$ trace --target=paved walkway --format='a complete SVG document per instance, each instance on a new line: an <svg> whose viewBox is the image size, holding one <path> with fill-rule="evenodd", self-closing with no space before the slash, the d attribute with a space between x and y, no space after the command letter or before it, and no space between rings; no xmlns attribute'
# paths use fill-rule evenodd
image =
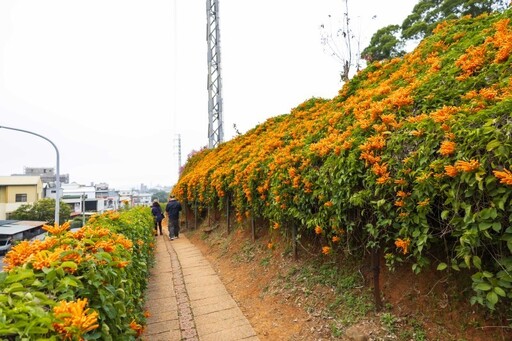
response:
<svg viewBox="0 0 512 341"><path fill-rule="evenodd" d="M146 332L142 335L143 340L155 340L168 341L181 340L218 341L245 340L252 341L259 340L250 324L224 286L210 264L196 247L182 234L179 239L170 241L167 235L156 237L156 263L152 270L147 292L146 305L151 315L147 321Z"/></svg>

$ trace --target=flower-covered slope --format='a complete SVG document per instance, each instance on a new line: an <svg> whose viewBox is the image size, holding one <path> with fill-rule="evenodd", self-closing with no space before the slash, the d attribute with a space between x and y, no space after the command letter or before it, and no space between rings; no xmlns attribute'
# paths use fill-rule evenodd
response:
<svg viewBox="0 0 512 341"><path fill-rule="evenodd" d="M175 188L175 193L182 200L191 204L222 207L228 201L236 210L239 219L252 214L270 220L273 227L299 225L301 230L311 230L324 237L323 253L337 252L344 248L362 247L384 249L389 266L399 258L410 257L413 261L413 270L418 271L430 262L425 251L437 245L446 245L445 261L437 265L439 270L469 268L473 275L474 300L491 308L501 299L512 296L512 209L510 202L512 191L511 157L512 153L512 45L511 8L504 13L444 22L412 52L403 57L370 65L342 87L338 96L331 100L312 98L293 109L290 114L275 117L213 150L205 150L190 158Z"/></svg>

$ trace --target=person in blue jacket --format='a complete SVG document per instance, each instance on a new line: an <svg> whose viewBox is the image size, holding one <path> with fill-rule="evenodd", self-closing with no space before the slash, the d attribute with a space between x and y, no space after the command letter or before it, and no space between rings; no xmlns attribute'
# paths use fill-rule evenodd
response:
<svg viewBox="0 0 512 341"><path fill-rule="evenodd" d="M158 230L160 233L160 235L163 235L162 230L162 220L164 219L164 215L160 206L159 202L155 199L152 205L151 212L154 218L154 223L155 235L158 235Z"/></svg>
<svg viewBox="0 0 512 341"><path fill-rule="evenodd" d="M180 229L179 224L179 214L182 209L182 207L180 203L175 197L171 195L165 209L166 213L167 211L168 221L169 236L171 240L179 237L179 233Z"/></svg>

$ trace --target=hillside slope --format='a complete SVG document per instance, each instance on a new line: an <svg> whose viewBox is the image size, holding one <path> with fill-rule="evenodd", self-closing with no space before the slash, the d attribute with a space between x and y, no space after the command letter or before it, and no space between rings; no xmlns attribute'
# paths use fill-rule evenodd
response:
<svg viewBox="0 0 512 341"><path fill-rule="evenodd" d="M478 303L491 309L509 309L512 292L512 208L510 201L512 190L511 154L512 150L512 57L512 8L503 13L444 22L412 52L403 57L368 66L341 89L338 96L330 100L313 98L299 105L288 114L272 118L248 132L212 150L204 150L189 159L173 192L187 205L223 208L227 204L235 209L239 222L250 215L266 219L273 233L287 233L292 226L298 227L297 237L315 235L321 238L322 246L318 251L319 257L358 252L382 255L391 270L397 262L410 261L416 274L433 262L440 271L459 271L465 276L471 276L472 303Z"/></svg>

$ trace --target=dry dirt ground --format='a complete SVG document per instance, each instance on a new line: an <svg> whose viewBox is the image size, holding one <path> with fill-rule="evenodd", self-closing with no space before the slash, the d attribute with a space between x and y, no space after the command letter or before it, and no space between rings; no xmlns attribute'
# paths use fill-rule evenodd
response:
<svg viewBox="0 0 512 341"><path fill-rule="evenodd" d="M385 309L376 314L371 305L371 281L364 281L359 293L370 297L370 304L365 317L352 319L351 309L361 309L361 306L344 306L345 312L335 308L337 295L332 287L316 283L310 284L298 269L304 268L309 256L307 250L301 250L298 261L291 256L285 242L260 229L256 241L252 241L250 229L237 229L227 235L225 226L220 226L212 231L204 232L208 227L185 231L191 242L198 247L210 262L251 323L261 340L455 340L512 340L512 330L505 321L499 321L487 318L484 309L469 305L468 293L457 293L456 287L448 277L443 277L437 270L415 275L406 266L390 274L384 269L380 280ZM268 240L272 240L273 248L268 248ZM361 277L367 277L362 270Z"/></svg>

